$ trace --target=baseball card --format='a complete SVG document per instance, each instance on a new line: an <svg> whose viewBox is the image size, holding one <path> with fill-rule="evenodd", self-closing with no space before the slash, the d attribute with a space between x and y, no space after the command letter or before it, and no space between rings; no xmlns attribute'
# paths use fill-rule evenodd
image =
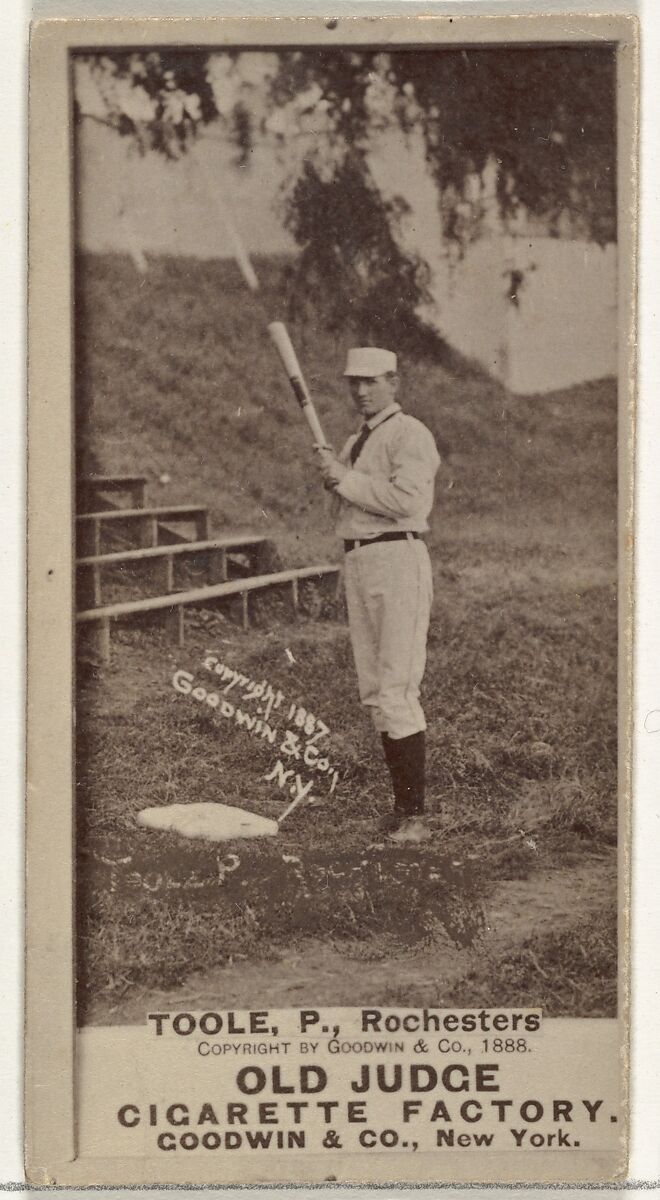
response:
<svg viewBox="0 0 660 1200"><path fill-rule="evenodd" d="M631 15L39 20L32 27L30 66L29 608L26 1174L31 1185L607 1184L625 1179L628 1159L628 947L638 23Z"/></svg>

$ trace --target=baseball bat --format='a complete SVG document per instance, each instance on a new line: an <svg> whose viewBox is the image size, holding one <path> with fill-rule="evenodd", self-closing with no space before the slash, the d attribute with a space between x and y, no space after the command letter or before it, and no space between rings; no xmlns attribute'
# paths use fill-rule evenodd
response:
<svg viewBox="0 0 660 1200"><path fill-rule="evenodd" d="M315 443L319 446L327 448L328 444L302 373L296 354L285 325L280 322L273 322L268 325L268 330L288 377L293 391L313 434Z"/></svg>

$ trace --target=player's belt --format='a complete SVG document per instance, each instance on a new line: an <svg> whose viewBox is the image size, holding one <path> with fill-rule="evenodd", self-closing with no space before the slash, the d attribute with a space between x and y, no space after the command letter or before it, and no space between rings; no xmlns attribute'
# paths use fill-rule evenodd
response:
<svg viewBox="0 0 660 1200"><path fill-rule="evenodd" d="M363 539L354 539L344 540L344 551L347 553L353 550L380 542L393 541L408 539L420 539L420 534L416 531L399 531L397 532L387 532L377 536Z"/></svg>

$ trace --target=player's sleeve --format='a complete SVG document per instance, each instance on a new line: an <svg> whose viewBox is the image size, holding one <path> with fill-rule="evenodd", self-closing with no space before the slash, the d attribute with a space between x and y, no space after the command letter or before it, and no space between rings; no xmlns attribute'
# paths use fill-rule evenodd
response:
<svg viewBox="0 0 660 1200"><path fill-rule="evenodd" d="M427 501L440 461L432 434L420 422L405 427L390 448L390 468L388 474L370 475L354 468L347 472L338 485L336 491L346 500L367 511L391 518L413 517Z"/></svg>

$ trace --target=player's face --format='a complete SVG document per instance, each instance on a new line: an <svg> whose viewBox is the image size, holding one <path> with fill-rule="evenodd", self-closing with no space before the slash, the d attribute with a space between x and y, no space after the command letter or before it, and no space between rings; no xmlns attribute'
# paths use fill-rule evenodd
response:
<svg viewBox="0 0 660 1200"><path fill-rule="evenodd" d="M362 377L352 376L348 378L349 387L354 404L362 416L366 419L374 416L392 403L395 399L398 388L398 376L385 374L374 377Z"/></svg>

